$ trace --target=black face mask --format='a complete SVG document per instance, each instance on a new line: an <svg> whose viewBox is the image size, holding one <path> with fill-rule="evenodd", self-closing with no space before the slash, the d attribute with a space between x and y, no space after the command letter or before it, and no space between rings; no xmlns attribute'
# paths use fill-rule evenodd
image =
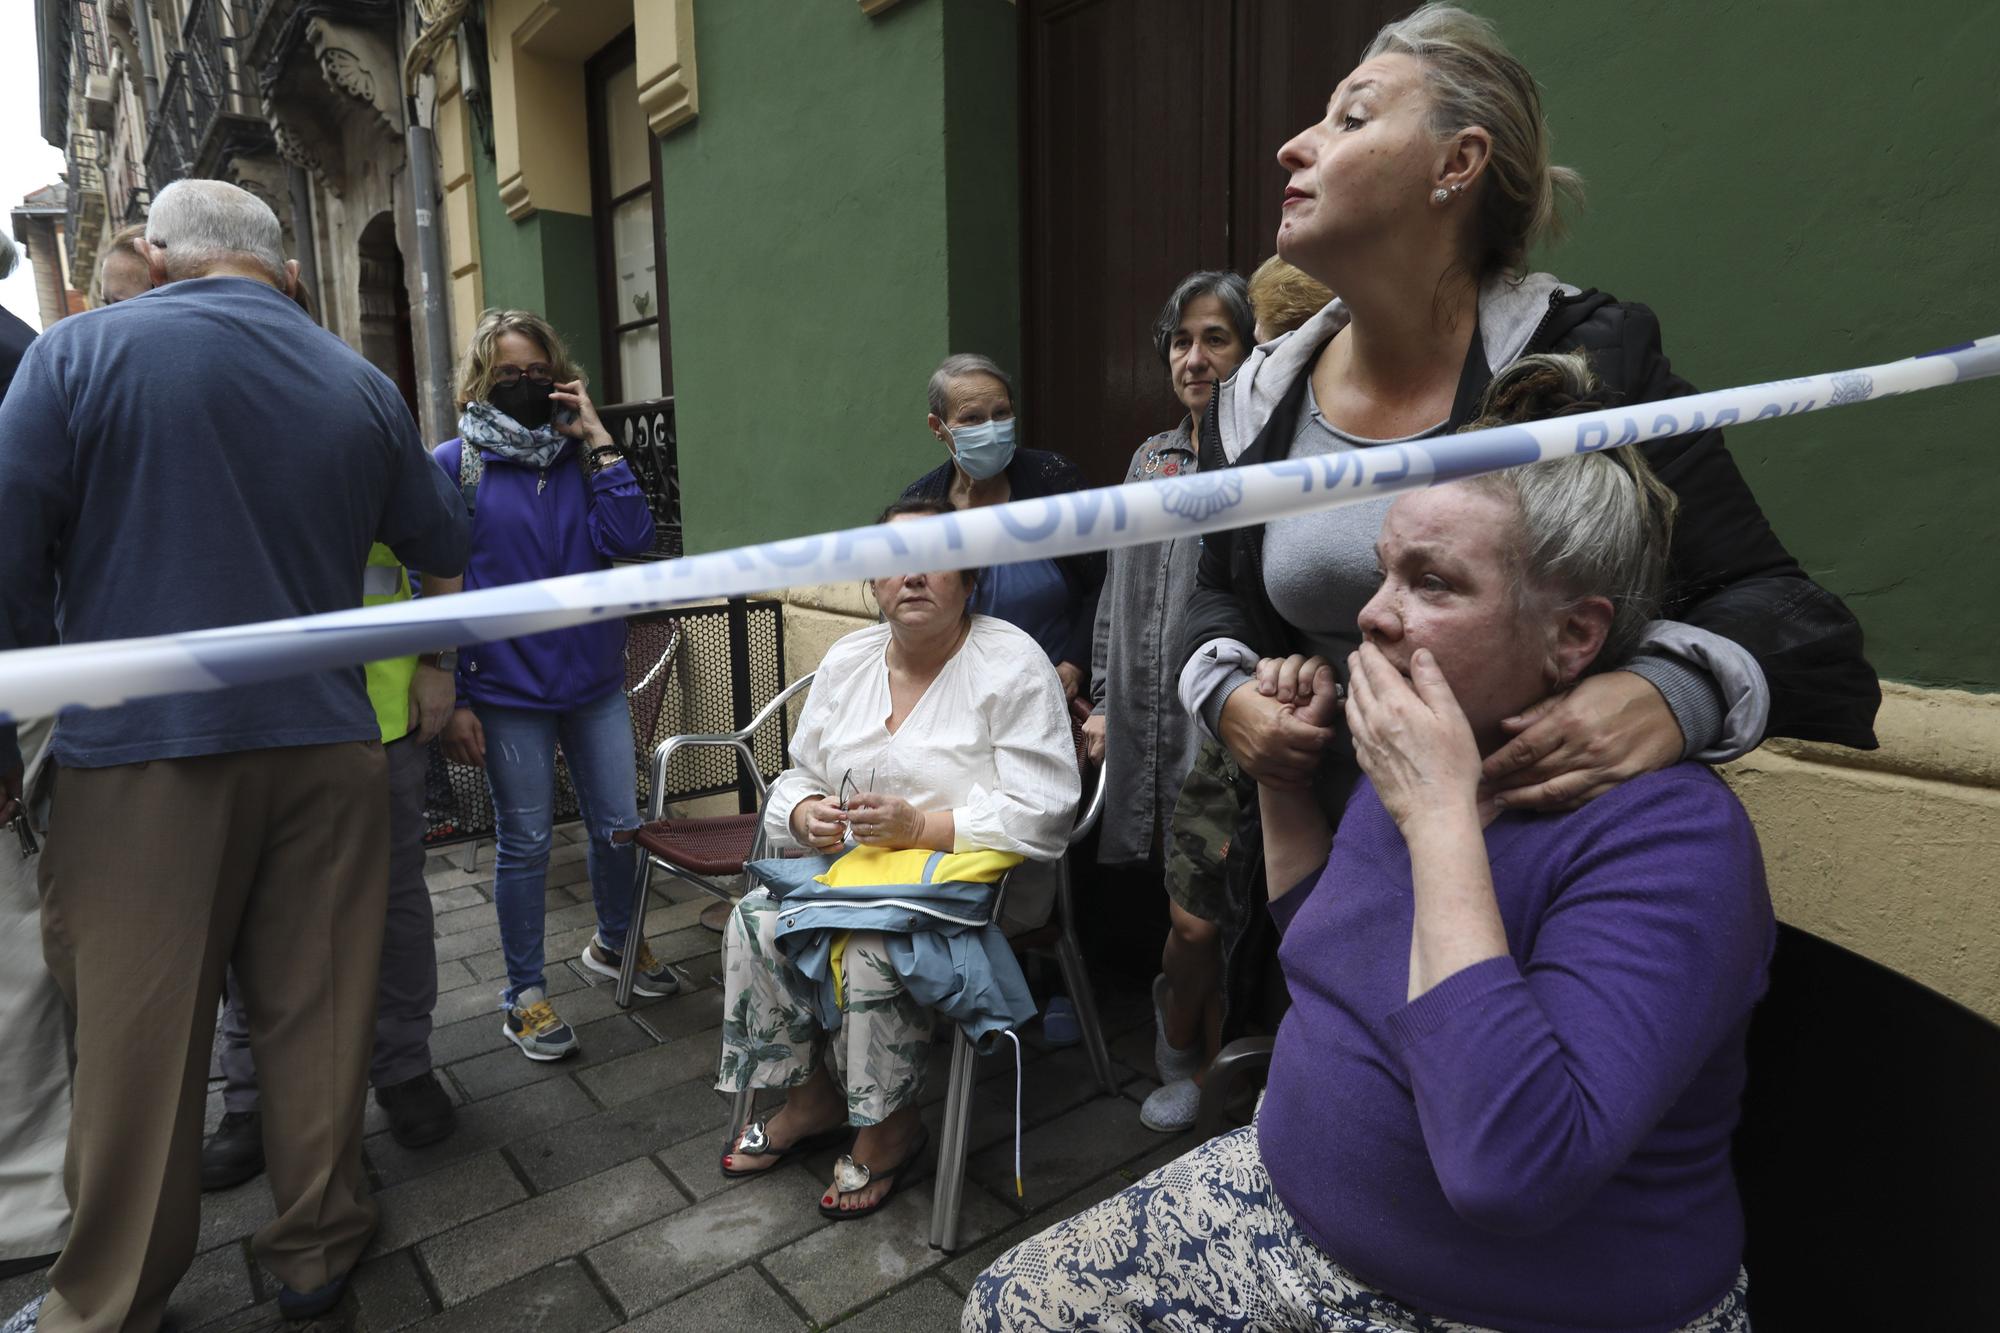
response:
<svg viewBox="0 0 2000 1333"><path fill-rule="evenodd" d="M547 383L539 384L524 377L512 385L494 384L489 391L487 400L495 407L528 429L537 429L550 423L554 407L550 398L553 386Z"/></svg>

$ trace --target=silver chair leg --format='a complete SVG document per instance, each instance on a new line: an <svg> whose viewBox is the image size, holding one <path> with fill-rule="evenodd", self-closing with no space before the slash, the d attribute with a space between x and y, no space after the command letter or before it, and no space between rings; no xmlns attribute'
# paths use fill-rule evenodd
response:
<svg viewBox="0 0 2000 1333"><path fill-rule="evenodd" d="M754 1117L756 1091L755 1087L746 1087L735 1094L732 1115L732 1119L728 1142L732 1150L740 1137Z"/></svg>
<svg viewBox="0 0 2000 1333"><path fill-rule="evenodd" d="M951 1069L947 1080L947 1095L938 1151L930 1242L933 1247L949 1253L956 1249L971 1112L971 1099L976 1056L962 1029L953 1029Z"/></svg>
<svg viewBox="0 0 2000 1333"><path fill-rule="evenodd" d="M1059 887L1058 901L1062 910L1057 943L1057 954L1066 987L1076 1011L1086 1050L1099 1085L1105 1093L1116 1096L1118 1090L1094 993L1083 959L1072 916L1067 909L1070 900L1065 883ZM1066 863L1059 861L1057 874L1066 879L1068 872Z"/></svg>
<svg viewBox="0 0 2000 1333"><path fill-rule="evenodd" d="M615 1001L620 1008L629 1007L636 977L637 961L640 951L634 941L643 942L652 859L645 847L636 847L638 866L635 875L630 922L623 947Z"/></svg>

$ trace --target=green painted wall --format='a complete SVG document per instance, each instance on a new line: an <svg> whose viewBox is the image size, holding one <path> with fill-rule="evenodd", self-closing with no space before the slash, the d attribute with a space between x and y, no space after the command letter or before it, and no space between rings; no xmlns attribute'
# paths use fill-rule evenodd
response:
<svg viewBox="0 0 2000 1333"><path fill-rule="evenodd" d="M695 6L701 105L697 120L661 141L685 542L691 552L864 522L944 454L923 425L925 380L951 350L985 350L1008 365L1018 364L1018 256L1013 78L1015 9L1003 0L908 0L870 20L853 3L734 0ZM982 96L946 95L961 74Z"/></svg>
<svg viewBox="0 0 2000 1333"><path fill-rule="evenodd" d="M601 366L594 232L591 218L542 209L519 221L508 216L498 197L494 160L476 145L471 154L475 184L484 297L488 306L539 311L562 334L572 354L594 381Z"/></svg>
<svg viewBox="0 0 2000 1333"><path fill-rule="evenodd" d="M1677 367L1698 385L1713 387L1884 361L2000 330L2000 80L2000 6L1929 0L1863 10L1796 0L1602 3L1598 0L1474 0L1543 83L1558 159L1582 170L1590 198L1571 239L1542 260L1555 273L1655 307ZM1866 627L1869 656L1883 675L1928 684L2000 690L2000 596L1993 591L1993 538L2000 533L2000 380L1735 430L1731 448L1780 534L1813 574L1846 599Z"/></svg>

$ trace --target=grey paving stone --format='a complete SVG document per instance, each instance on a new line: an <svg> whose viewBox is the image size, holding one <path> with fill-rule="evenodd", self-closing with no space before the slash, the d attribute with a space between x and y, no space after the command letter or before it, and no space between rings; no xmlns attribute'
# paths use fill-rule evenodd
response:
<svg viewBox="0 0 2000 1333"><path fill-rule="evenodd" d="M718 1028L722 1020L723 992L718 986L698 985L664 1001L645 1009L641 1015L645 1024L663 1041L675 1040ZM684 983L694 980L684 975Z"/></svg>
<svg viewBox="0 0 2000 1333"><path fill-rule="evenodd" d="M679 1212L689 1205L667 1176L648 1159L640 1158L521 1203L421 1243L417 1250L448 1307L513 1278L525 1250L538 1260L569 1257L642 1224Z"/></svg>
<svg viewBox="0 0 2000 1333"><path fill-rule="evenodd" d="M590 876L589 866L583 858L568 863L550 866L545 881L550 887L567 887L587 884ZM574 901L585 901L589 898L588 890L575 896Z"/></svg>
<svg viewBox="0 0 2000 1333"><path fill-rule="evenodd" d="M549 858L550 868L574 863L582 860L587 856L588 846L584 839L579 838L574 840L561 842L552 847Z"/></svg>
<svg viewBox="0 0 2000 1333"><path fill-rule="evenodd" d="M175 1288L167 1307L167 1323L193 1326L254 1304L256 1295L245 1255L240 1246L224 1246L197 1257Z"/></svg>
<svg viewBox="0 0 2000 1333"><path fill-rule="evenodd" d="M402 1148L386 1133L365 1140L364 1149L384 1188L410 1180L463 1159L566 1122L594 1114L597 1108L575 1082L565 1076L461 1107L453 1135L438 1143L414 1150Z"/></svg>
<svg viewBox="0 0 2000 1333"><path fill-rule="evenodd" d="M472 1057L511 1046L503 1032L503 1017L498 1007L497 990L493 982L481 981L469 989L485 997L488 1006L481 1015L434 1028L430 1044L434 1067L443 1069Z"/></svg>
<svg viewBox="0 0 2000 1333"><path fill-rule="evenodd" d="M439 938L436 944L437 958L442 962L469 957L476 954L498 949L501 943L500 930L497 921L489 920L475 928L462 930L455 934Z"/></svg>
<svg viewBox="0 0 2000 1333"><path fill-rule="evenodd" d="M1025 1133L1022 1148L1023 1175L1031 1209L1039 1199L1054 1199L1069 1194L1107 1170L1158 1146L1151 1133L1137 1123L1131 1102L1100 1097ZM1000 1197L1013 1198L1014 1163L1012 1141L1002 1141L971 1155L967 1168L969 1176Z"/></svg>
<svg viewBox="0 0 2000 1333"><path fill-rule="evenodd" d="M643 1312L749 1260L829 1224L814 1207L815 1181L797 1166L787 1165L589 1251L586 1259L627 1312Z"/></svg>
<svg viewBox="0 0 2000 1333"><path fill-rule="evenodd" d="M435 1312L416 1265L414 1252L404 1249L360 1264L355 1270L352 1282L352 1299L356 1313L356 1333L391 1333L429 1319Z"/></svg>
<svg viewBox="0 0 2000 1333"><path fill-rule="evenodd" d="M577 1078L598 1101L608 1106L624 1105L645 1094L657 1092L694 1079L713 1081L720 1050L719 1029L712 1029L656 1045L650 1044L638 1053L604 1061L577 1073Z"/></svg>
<svg viewBox="0 0 2000 1333"><path fill-rule="evenodd" d="M581 1052L558 1061L531 1061L509 1043L503 1049L452 1064L449 1069L472 1103L504 1092L602 1064L656 1045L651 1037L622 1014L595 1022L578 1022L564 1005L558 1009L574 1028ZM496 1015L494 1027L501 1026Z"/></svg>
<svg viewBox="0 0 2000 1333"><path fill-rule="evenodd" d="M583 983L581 977L567 971L564 964L579 953L588 936L580 936L575 950L559 951L551 941L545 949L545 988L552 997L580 987ZM504 987L507 973L503 950L496 948L467 957L464 962L481 978L495 983L496 992Z"/></svg>
<svg viewBox="0 0 2000 1333"><path fill-rule="evenodd" d="M457 1307L452 1307L423 1325L425 1333L600 1333L617 1325L621 1320L577 1262L567 1261L539 1269Z"/></svg>
<svg viewBox="0 0 2000 1333"><path fill-rule="evenodd" d="M438 988L441 995L455 991L479 981L478 976L461 960L453 960L439 965L438 976Z"/></svg>
<svg viewBox="0 0 2000 1333"><path fill-rule="evenodd" d="M464 884L444 889L433 889L430 895L434 914L441 915L460 909L476 907L490 907L488 900L477 885Z"/></svg>
<svg viewBox="0 0 2000 1333"><path fill-rule="evenodd" d="M940 1277L961 1293L967 1292L973 1279L1005 1251L1049 1227L1103 1201L1196 1145L1199 1137L1191 1132L1173 1138L1139 1160L1106 1173L1081 1189L1042 1208L1012 1226L969 1247L962 1238L958 1255L938 1272ZM968 1181L967 1196L984 1190Z"/></svg>
<svg viewBox="0 0 2000 1333"><path fill-rule="evenodd" d="M490 984L482 985L476 983L440 994L432 1012L435 1031L472 1018L491 1018L493 1026L498 1027L501 1019L498 1003L497 988Z"/></svg>
<svg viewBox="0 0 2000 1333"><path fill-rule="evenodd" d="M229 1190L202 1194L201 1200L201 1220L196 1250L203 1252L248 1236L276 1218L267 1178L261 1174Z"/></svg>
<svg viewBox="0 0 2000 1333"><path fill-rule="evenodd" d="M460 933L478 926L496 923L494 907L481 898L472 903L455 909L437 910L434 903L434 932L439 938Z"/></svg>
<svg viewBox="0 0 2000 1333"><path fill-rule="evenodd" d="M509 1155L538 1191L551 1190L625 1161L697 1137L714 1145L725 1135L730 1103L699 1080L692 1080L520 1141L510 1147Z"/></svg>
<svg viewBox="0 0 2000 1333"><path fill-rule="evenodd" d="M878 1213L862 1220L828 1226L764 1258L763 1268L817 1323L825 1324L944 1262L947 1257L929 1246L935 1176L928 1164ZM1017 1220L1015 1214L980 1189L969 1189L963 1192L960 1211L960 1243L971 1244Z"/></svg>
<svg viewBox="0 0 2000 1333"><path fill-rule="evenodd" d="M745 1266L623 1326L615 1333L686 1333L694 1329L706 1333L782 1333L786 1330L803 1330L808 1326L755 1266Z"/></svg>
<svg viewBox="0 0 2000 1333"><path fill-rule="evenodd" d="M378 1192L381 1213L380 1224L367 1253L372 1256L397 1250L485 1215L527 1197L528 1192L496 1149L443 1166L435 1171Z"/></svg>
<svg viewBox="0 0 2000 1333"><path fill-rule="evenodd" d="M836 1326L844 1333L941 1333L959 1328L964 1299L935 1279L927 1279L903 1290Z"/></svg>

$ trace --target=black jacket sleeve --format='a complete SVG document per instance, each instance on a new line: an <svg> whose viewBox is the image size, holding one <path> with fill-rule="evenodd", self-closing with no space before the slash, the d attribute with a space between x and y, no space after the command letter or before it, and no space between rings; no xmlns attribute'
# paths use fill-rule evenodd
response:
<svg viewBox="0 0 2000 1333"><path fill-rule="evenodd" d="M1772 697L1767 734L1875 749L1873 721L1881 697L1876 675L1863 656L1861 627L1843 603L1808 576L1775 535L1728 451L1718 429L1640 446L1654 469L1681 500L1670 555L1668 597L1663 614L1729 638L1753 653L1763 671ZM1641 304L1605 305L1576 329L1572 343L1591 352L1595 366L1620 403L1636 403L1691 394L1695 387L1674 373L1662 349L1659 324L1652 311Z"/></svg>

